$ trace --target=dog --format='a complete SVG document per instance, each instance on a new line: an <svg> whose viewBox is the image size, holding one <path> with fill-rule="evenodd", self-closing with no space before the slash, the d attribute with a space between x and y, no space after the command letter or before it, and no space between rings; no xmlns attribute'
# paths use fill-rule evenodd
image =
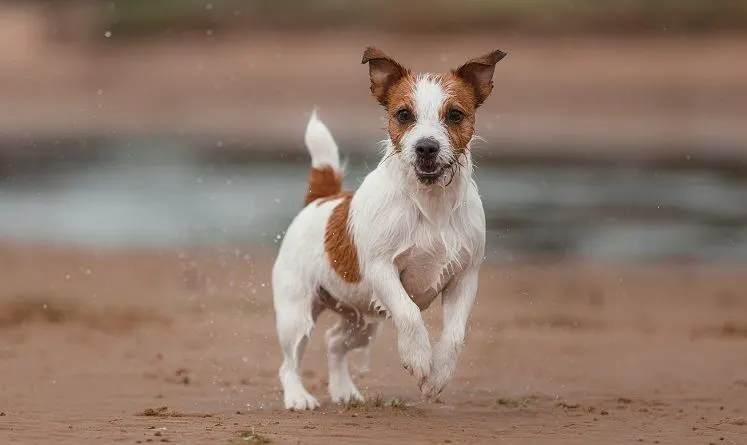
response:
<svg viewBox="0 0 747 445"><path fill-rule="evenodd" d="M364 402L364 398L350 377L346 357L351 350L368 347L378 332L382 318L391 318L396 331L399 355L404 368L416 378L425 400L436 398L446 386L456 368L478 286L478 274L485 252L486 221L482 202L475 183L470 145L474 139L475 113L492 92L495 64L507 55L499 49L476 58L445 74L414 74L377 48L367 47L361 63L368 64L371 94L386 111L388 138L383 142L384 156L375 169L368 174L355 192L342 191L343 174L336 142L315 111L308 122L304 140L311 157L311 166L304 206L287 229L272 270L273 300L278 338L284 358L279 373L286 410L318 409L320 403L305 389L300 376L301 359L319 313L329 309L340 314L339 320L325 335L328 357L330 397L334 403ZM421 314L439 295L443 303L443 332L432 348Z"/></svg>

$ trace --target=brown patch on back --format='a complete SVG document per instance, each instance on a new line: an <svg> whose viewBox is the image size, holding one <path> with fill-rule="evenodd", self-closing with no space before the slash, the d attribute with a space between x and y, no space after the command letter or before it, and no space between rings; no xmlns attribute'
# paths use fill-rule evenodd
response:
<svg viewBox="0 0 747 445"><path fill-rule="evenodd" d="M350 191L342 191L333 195L327 196L324 197L319 199L317 204L320 205L327 202L343 198L352 198L354 192Z"/></svg>
<svg viewBox="0 0 747 445"><path fill-rule="evenodd" d="M440 111L440 118L446 125L452 147L459 153L465 152L474 133L475 118L478 101L476 97L474 88L466 81L454 73L448 73L440 76L440 82L444 89L449 94ZM464 115L464 119L458 124L453 124L446 121L448 113L454 109L461 111Z"/></svg>
<svg viewBox="0 0 747 445"><path fill-rule="evenodd" d="M342 186L342 179L338 173L330 166L325 166L321 168L311 168L309 174L309 185L304 202L304 206L318 199L334 195L340 193Z"/></svg>
<svg viewBox="0 0 747 445"><path fill-rule="evenodd" d="M343 199L334 209L327 223L324 240L325 248L332 269L345 281L351 283L356 283L361 281L361 273L357 255L357 251L348 226L350 204L352 200L353 193L344 193L339 196Z"/></svg>

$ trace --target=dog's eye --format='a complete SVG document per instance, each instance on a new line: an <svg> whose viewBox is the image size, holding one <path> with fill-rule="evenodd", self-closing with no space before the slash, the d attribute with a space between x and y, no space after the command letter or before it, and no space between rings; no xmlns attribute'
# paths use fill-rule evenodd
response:
<svg viewBox="0 0 747 445"><path fill-rule="evenodd" d="M457 124L461 123L464 118L464 114L460 111L455 109L449 111L447 115L447 119L450 123Z"/></svg>
<svg viewBox="0 0 747 445"><path fill-rule="evenodd" d="M405 123L409 122L412 118L412 114L409 110L405 109L401 109L395 114L396 118L399 122L404 124Z"/></svg>

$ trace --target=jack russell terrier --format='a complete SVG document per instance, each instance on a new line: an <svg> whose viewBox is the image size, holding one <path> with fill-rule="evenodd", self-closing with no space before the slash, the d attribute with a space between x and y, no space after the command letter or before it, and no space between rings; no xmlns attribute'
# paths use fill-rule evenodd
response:
<svg viewBox="0 0 747 445"><path fill-rule="evenodd" d="M414 74L378 49L370 47L364 50L362 63L369 65L371 93L386 110L388 138L384 142L385 155L376 168L368 174L356 192L342 192L342 174L337 145L325 124L313 113L306 129L305 143L311 155L311 167L304 207L288 227L272 271L272 281L277 332L284 359L278 373L283 387L285 408L295 410L319 408L319 403L303 386L300 374L302 354L319 314L326 309L337 312L341 318L326 333L330 396L335 403L362 402L363 397L351 379L345 355L353 349L367 347L376 335L381 318L391 318L396 329L400 359L404 367L415 377L426 400L440 395L455 370L478 287L478 272L484 257L486 225L482 202L474 181L470 146L474 136L476 110L492 92L495 65L507 54L498 50L472 60L445 74ZM439 295L443 303L443 332L432 348L421 314Z"/></svg>

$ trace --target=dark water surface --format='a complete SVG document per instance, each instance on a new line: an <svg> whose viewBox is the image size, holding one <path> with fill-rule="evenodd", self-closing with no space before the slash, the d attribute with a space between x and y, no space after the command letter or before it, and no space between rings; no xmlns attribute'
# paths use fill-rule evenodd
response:
<svg viewBox="0 0 747 445"><path fill-rule="evenodd" d="M134 150L132 142L109 145L84 156L60 155L35 164L33 159L4 158L0 184L0 238L7 239L107 247L180 247L192 245L277 244L285 228L300 207L306 185L308 163L302 155L269 157L237 163L206 161L202 155L177 143L160 141ZM488 217L489 254L508 258L527 253L565 254L593 259L638 260L687 259L706 261L747 261L747 177L706 168L670 169L659 167L589 163L550 165L529 161L521 163L480 162L476 175ZM376 163L376 156L349 162L345 186L354 187Z"/></svg>

